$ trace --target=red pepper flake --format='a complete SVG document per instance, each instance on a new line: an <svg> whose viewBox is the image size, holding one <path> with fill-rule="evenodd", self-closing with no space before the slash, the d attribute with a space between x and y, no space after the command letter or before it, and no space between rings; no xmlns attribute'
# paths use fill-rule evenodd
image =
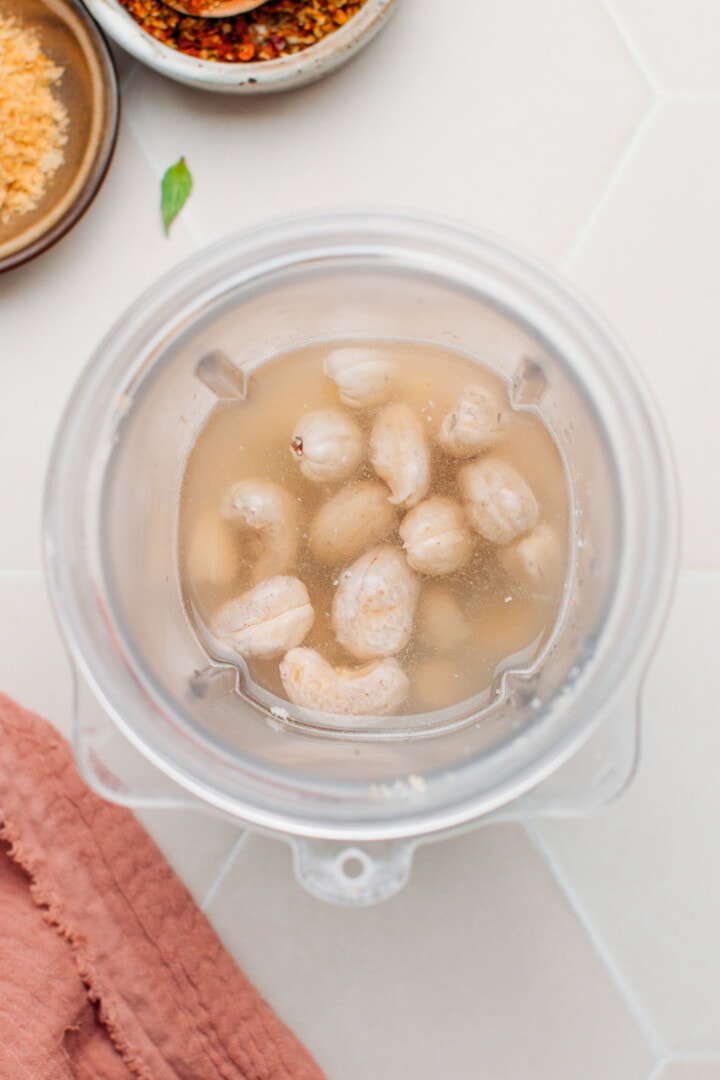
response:
<svg viewBox="0 0 720 1080"><path fill-rule="evenodd" d="M259 8L243 15L219 19L182 15L160 0L120 0L121 4L142 28L162 43L181 52L207 60L232 63L260 62L299 52L313 45L348 22L360 9L367 0L269 0Z"/></svg>

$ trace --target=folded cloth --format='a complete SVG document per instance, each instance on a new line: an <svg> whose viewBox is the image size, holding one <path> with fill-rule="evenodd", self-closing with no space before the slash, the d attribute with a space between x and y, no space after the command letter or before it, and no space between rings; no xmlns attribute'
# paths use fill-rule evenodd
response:
<svg viewBox="0 0 720 1080"><path fill-rule="evenodd" d="M100 800L81 780L66 741L45 721L0 694L0 1079L5 1080L310 1080L323 1080L319 1067L234 964L208 922L131 812Z"/></svg>

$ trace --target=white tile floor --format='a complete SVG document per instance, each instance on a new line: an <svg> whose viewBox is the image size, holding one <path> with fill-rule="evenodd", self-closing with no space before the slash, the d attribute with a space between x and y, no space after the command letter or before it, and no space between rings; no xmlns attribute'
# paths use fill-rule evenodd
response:
<svg viewBox="0 0 720 1080"><path fill-rule="evenodd" d="M251 978L309 1045L332 1080L360 1077L483 1080L720 1080L720 873L717 853L720 671L715 654L720 635L720 493L713 479L720 340L720 5L708 0L511 0L498 4L452 0L406 0L381 37L347 68L312 88L262 101L224 100L180 87L122 60L124 123L112 171L95 204L71 235L35 263L0 278L0 504L0 687L70 730L69 672L41 581L39 530L42 482L52 433L73 382L107 327L147 285L199 246L259 220L311 207L376 202L450 214L503 236L567 273L626 338L662 407L675 449L684 498L685 536L682 571L670 624L646 685L643 758L635 783L618 804L586 820L491 827L420 850L411 883L397 898L373 909L354 911L326 907L297 888L287 847L193 815L146 811L144 819ZM157 208L159 176L182 153L195 175L195 193L168 241L161 232Z"/></svg>

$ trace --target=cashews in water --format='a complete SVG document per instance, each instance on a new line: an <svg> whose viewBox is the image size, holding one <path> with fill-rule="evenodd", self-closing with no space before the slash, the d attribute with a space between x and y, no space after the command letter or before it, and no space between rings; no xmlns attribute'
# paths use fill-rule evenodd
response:
<svg viewBox="0 0 720 1080"><path fill-rule="evenodd" d="M386 538L395 528L396 512L389 502L389 492L386 486L376 481L368 480L348 485L333 496L322 506L311 523L308 536L309 546L316 558L325 565L340 565L356 557L364 550L377 544Z"/></svg>
<svg viewBox="0 0 720 1080"><path fill-rule="evenodd" d="M451 499L441 496L434 496L418 504L405 516L399 528L408 563L412 569L424 574L435 576L451 573L467 564L473 552L473 542L472 535L466 523L462 507Z"/></svg>
<svg viewBox="0 0 720 1080"><path fill-rule="evenodd" d="M494 390L478 385L472 385L465 388L456 400L450 412L443 418L437 437L438 444L450 455L460 458L473 456L494 446L503 435L503 405Z"/></svg>
<svg viewBox="0 0 720 1080"><path fill-rule="evenodd" d="M370 435L370 460L378 476L387 483L393 493L389 502L410 508L418 503L427 493L430 483L430 454L426 436L420 420L410 407L403 402L386 406L377 419Z"/></svg>
<svg viewBox="0 0 720 1080"><path fill-rule="evenodd" d="M240 563L237 539L233 537L230 526L220 518L216 511L206 510L201 513L194 524L189 537L185 558L188 575L196 585L209 584L215 586L229 585L239 573Z"/></svg>
<svg viewBox="0 0 720 1080"><path fill-rule="evenodd" d="M265 659L275 657L300 644L312 626L315 614L305 585L297 578L279 575L266 579L223 607L215 618L212 628L215 637L244 657Z"/></svg>
<svg viewBox="0 0 720 1080"><path fill-rule="evenodd" d="M364 452L364 440L361 430L354 420L338 409L319 409L304 414L295 426L290 445L291 452L300 464L300 471L307 479L319 483L331 483L348 479L360 463Z"/></svg>
<svg viewBox="0 0 720 1080"><path fill-rule="evenodd" d="M473 631L472 623L464 613L454 593L446 586L435 583L424 588L421 593L417 608L416 623L418 638L423 648L436 653L454 652L470 641Z"/></svg>
<svg viewBox="0 0 720 1080"><path fill-rule="evenodd" d="M538 591L550 591L555 589L561 579L564 568L564 551L559 537L556 531L547 524L539 524L527 535L505 548L500 555L500 561L505 570L513 577L528 584Z"/></svg>
<svg viewBox="0 0 720 1080"><path fill-rule="evenodd" d="M472 679L468 676L467 665L444 656L434 656L424 661L413 674L412 687L413 706L420 711L441 709L457 703L467 697L472 691Z"/></svg>
<svg viewBox="0 0 720 1080"><path fill-rule="evenodd" d="M355 408L366 408L385 403L391 395L396 375L395 366L379 349L358 346L338 348L327 357L323 365L323 372L336 383L341 399L345 405Z"/></svg>
<svg viewBox="0 0 720 1080"><path fill-rule="evenodd" d="M389 656L403 649L410 639L419 589L418 581L408 566L405 558L400 549L387 545L376 548L362 556L349 568L342 572L332 605L332 624L338 641L354 658L365 659Z"/></svg>
<svg viewBox="0 0 720 1080"><path fill-rule="evenodd" d="M534 527L539 515L538 503L531 489L519 473L508 463L493 455L467 463L460 471L460 482L465 501L465 511L472 527L482 536L493 543L506 546Z"/></svg>
<svg viewBox="0 0 720 1080"><path fill-rule="evenodd" d="M259 551L251 576L254 583L272 575L283 574L292 568L296 560L299 541L299 530L300 516L297 502L288 491L271 481L250 479L237 482L227 492L222 503L221 511L224 518L253 532L257 539Z"/></svg>
<svg viewBox="0 0 720 1080"><path fill-rule="evenodd" d="M395 659L378 660L358 668L334 667L317 652L309 648L292 648L280 663L280 674L285 692L292 703L305 708L331 713L350 715L392 715L398 711L409 691L409 680Z"/></svg>

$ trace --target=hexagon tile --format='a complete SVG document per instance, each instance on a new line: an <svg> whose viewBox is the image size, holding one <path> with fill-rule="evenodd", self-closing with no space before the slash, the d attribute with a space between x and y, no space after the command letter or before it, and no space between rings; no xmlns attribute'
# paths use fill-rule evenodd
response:
<svg viewBox="0 0 720 1080"><path fill-rule="evenodd" d="M710 0L608 0L608 9L619 18L643 60L652 73L653 80L660 91L671 94L720 92L720 5Z"/></svg>
<svg viewBox="0 0 720 1080"><path fill-rule="evenodd" d="M511 0L482 6L482 14L469 13L462 1L444 15L436 0L412 0L402 5L385 30L357 59L327 80L300 91L256 101L220 99L209 109L198 93L172 84L143 69L133 76L125 96L127 118L158 170L185 153L196 178L192 211L205 239L214 239L262 219L319 207L373 203L448 214L486 228L550 260L561 255L649 103L649 90L598 0ZM217 168L216 147L223 146L223 165ZM154 121L159 109L167 120L161 127Z"/></svg>
<svg viewBox="0 0 720 1080"><path fill-rule="evenodd" d="M643 700L643 745L638 773L628 791L610 808L578 821L546 820L535 824L573 901L577 904L646 1015L662 1050L680 1056L701 1052L720 1056L720 865L717 856L717 824L720 819L720 786L717 781L720 744L717 703L720 699L720 668L717 663L717 646L720 639L720 577L686 575L681 579L668 629L648 677Z"/></svg>
<svg viewBox="0 0 720 1080"><path fill-rule="evenodd" d="M550 873L518 826L493 826L419 849L410 883L397 897L369 909L335 909L309 896L294 882L289 848L283 843L251 835L207 911L246 973L311 1049L331 1080L390 1080L412 1076L413 1080L529 1080L530 1076L563 1080L646 1080L656 1058Z"/></svg>
<svg viewBox="0 0 720 1080"><path fill-rule="evenodd" d="M720 664L720 486L714 481L720 389L720 1L711 0L519 0L482 4L461 0L406 0L381 36L347 67L312 87L259 100L220 98L165 81L120 53L124 119L112 171L87 216L51 252L2 278L0 434L2 529L0 540L0 687L70 732L70 674L41 580L39 540L43 478L52 435L74 380L108 327L149 283L205 242L279 214L349 204L391 205L463 219L563 267L626 339L665 415L678 461L685 512L684 566L669 626L646 685L641 766L632 787L614 806L585 819L489 827L418 850L412 879L402 894L374 908L350 911L321 904L295 884L288 847L186 811L145 811L141 816L247 973L327 1069L328 1080L579 1080L720 1080L720 783ZM191 164L196 188L169 240L162 234L158 210L159 176L182 153Z"/></svg>
<svg viewBox="0 0 720 1080"><path fill-rule="evenodd" d="M717 537L720 530L720 485L708 482L707 466L717 457L717 420L714 408L700 408L700 398L715 403L720 397L720 365L717 361L717 343L720 339L720 261L717 253L720 222L720 104L665 104L656 112L571 263L569 273L626 340L662 410L671 436L681 480L685 523L684 566L697 569L717 569Z"/></svg>

